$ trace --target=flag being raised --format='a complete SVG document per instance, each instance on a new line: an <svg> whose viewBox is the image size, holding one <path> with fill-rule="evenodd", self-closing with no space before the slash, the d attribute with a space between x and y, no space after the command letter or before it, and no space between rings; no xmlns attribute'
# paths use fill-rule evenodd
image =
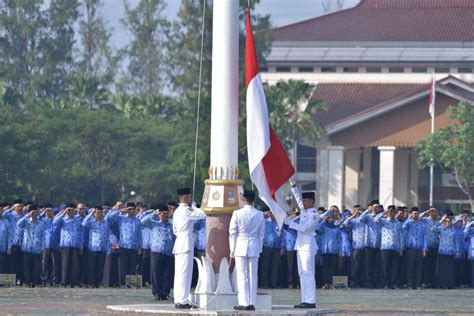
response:
<svg viewBox="0 0 474 316"><path fill-rule="evenodd" d="M286 203L281 192L282 186L296 173L286 153L277 136L270 125L267 105L257 59L250 18L250 11L247 9L246 32L246 100L247 122L247 145L250 174L252 181L258 189L260 199L266 203L271 210L280 228L286 216Z"/></svg>

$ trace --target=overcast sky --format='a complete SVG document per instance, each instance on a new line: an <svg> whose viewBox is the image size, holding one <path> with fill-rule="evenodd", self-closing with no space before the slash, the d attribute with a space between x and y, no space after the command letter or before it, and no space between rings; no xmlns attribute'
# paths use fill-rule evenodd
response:
<svg viewBox="0 0 474 316"><path fill-rule="evenodd" d="M322 2L330 4L334 10L337 6L337 2L343 2L344 8L352 7L357 4L358 0L261 0L259 4L255 7L257 13L262 14L270 14L272 22L274 26L281 26L297 22L315 17L324 14ZM123 47L127 40L127 34L120 22L124 12L123 4L123 0L104 0L104 5L103 12L112 30L112 44L117 47ZM167 3L166 13L171 21L175 18L181 2L181 0L168 0ZM129 0L130 4L138 3L138 0ZM203 0L194 0L201 2Z"/></svg>

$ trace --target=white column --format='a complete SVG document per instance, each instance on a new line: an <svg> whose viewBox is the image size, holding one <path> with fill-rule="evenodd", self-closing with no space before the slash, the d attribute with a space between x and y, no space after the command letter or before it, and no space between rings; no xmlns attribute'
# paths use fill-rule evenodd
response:
<svg viewBox="0 0 474 316"><path fill-rule="evenodd" d="M329 151L324 148L317 148L317 168L316 191L318 198L316 204L320 206L328 206L328 184L329 178L328 180L329 170Z"/></svg>
<svg viewBox="0 0 474 316"><path fill-rule="evenodd" d="M359 188L359 196L358 204L365 206L368 204L369 196L372 191L372 148L370 147L363 148L363 153L362 170L359 175L359 181L360 179Z"/></svg>
<svg viewBox="0 0 474 316"><path fill-rule="evenodd" d="M395 151L394 172L394 204L399 206L408 205L409 199L409 192L410 188L409 179L410 170L409 159L409 153L408 149L400 149L400 148Z"/></svg>
<svg viewBox="0 0 474 316"><path fill-rule="evenodd" d="M235 0L221 0L213 2L213 25L212 66L211 121L211 154L210 158L211 174L211 179L236 179L235 171L238 165L238 124L239 70L238 66L239 58L239 2Z"/></svg>
<svg viewBox="0 0 474 316"><path fill-rule="evenodd" d="M344 147L338 146L331 146L327 148L329 153L328 188L328 207L332 205L336 205L341 209L344 205Z"/></svg>
<svg viewBox="0 0 474 316"><path fill-rule="evenodd" d="M390 146L382 146L378 148L380 155L380 165L379 188L379 199L380 203L386 206L393 204L394 202L393 189L394 191L394 171L395 151L396 147Z"/></svg>
<svg viewBox="0 0 474 316"><path fill-rule="evenodd" d="M409 203L407 203L411 206L415 206L419 205L418 198L418 173L419 171L417 161L417 151L411 147L410 152L410 171L409 175L410 179L409 183L410 188L409 197Z"/></svg>
<svg viewBox="0 0 474 316"><path fill-rule="evenodd" d="M354 150L345 150L345 184L344 188L345 198L344 197L345 207L348 209L352 208L353 205L359 204L360 177L359 173L361 156L361 149L356 149Z"/></svg>

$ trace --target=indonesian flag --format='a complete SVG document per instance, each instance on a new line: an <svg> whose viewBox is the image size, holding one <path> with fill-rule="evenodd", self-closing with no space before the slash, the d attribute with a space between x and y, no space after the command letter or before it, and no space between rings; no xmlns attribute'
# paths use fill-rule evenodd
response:
<svg viewBox="0 0 474 316"><path fill-rule="evenodd" d="M435 82L434 78L432 78L430 84L429 104L429 113L432 117L434 116L435 98Z"/></svg>
<svg viewBox="0 0 474 316"><path fill-rule="evenodd" d="M270 126L267 105L262 82L259 72L259 69L251 26L250 11L247 9L246 34L246 87L247 137L248 159L251 179L259 191L259 196L268 206L271 210L278 224L281 229L284 220L287 215L286 210L287 206L280 189L295 173L295 171L287 155L276 134Z"/></svg>

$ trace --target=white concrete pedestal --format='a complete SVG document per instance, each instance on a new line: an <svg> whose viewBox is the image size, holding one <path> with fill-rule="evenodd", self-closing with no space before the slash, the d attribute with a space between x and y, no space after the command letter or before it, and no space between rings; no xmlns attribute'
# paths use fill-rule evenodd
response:
<svg viewBox="0 0 474 316"><path fill-rule="evenodd" d="M237 294L205 294L191 293L190 301L197 305L203 310L215 311L220 310L232 310L234 306L238 305ZM272 307L272 296L269 294L257 294L257 302L255 308L260 311L271 311Z"/></svg>

